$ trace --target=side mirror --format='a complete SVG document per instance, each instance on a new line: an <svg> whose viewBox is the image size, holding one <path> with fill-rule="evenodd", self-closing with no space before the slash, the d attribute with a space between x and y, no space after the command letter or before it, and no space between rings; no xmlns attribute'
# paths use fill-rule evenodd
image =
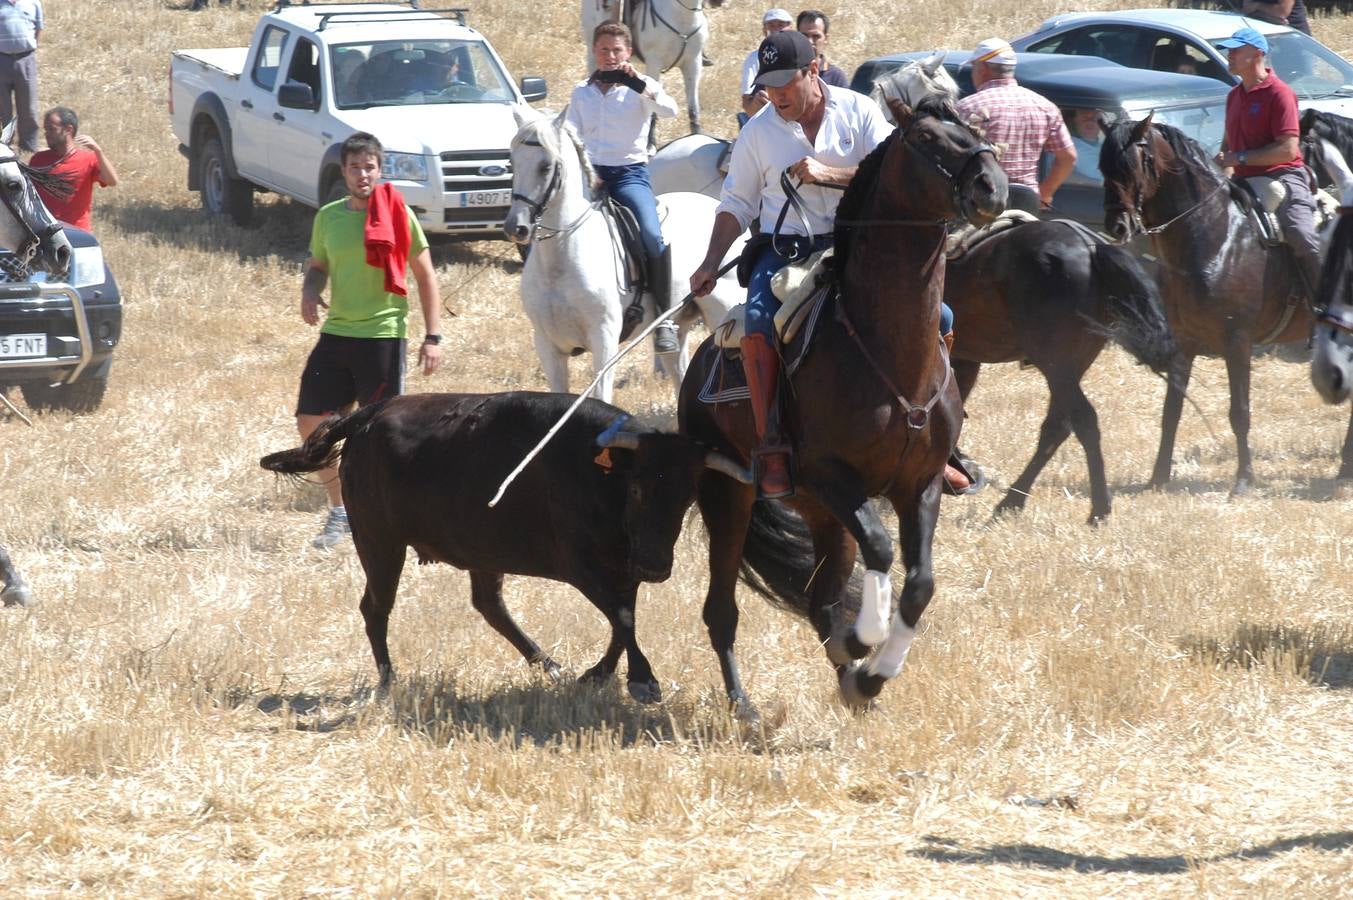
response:
<svg viewBox="0 0 1353 900"><path fill-rule="evenodd" d="M534 102L545 99L547 95L547 87L545 79L541 77L528 76L520 78L520 90L526 102Z"/></svg>
<svg viewBox="0 0 1353 900"><path fill-rule="evenodd" d="M317 109L317 105L311 85L296 81L286 81L280 86L278 96L279 105L285 108L311 110Z"/></svg>

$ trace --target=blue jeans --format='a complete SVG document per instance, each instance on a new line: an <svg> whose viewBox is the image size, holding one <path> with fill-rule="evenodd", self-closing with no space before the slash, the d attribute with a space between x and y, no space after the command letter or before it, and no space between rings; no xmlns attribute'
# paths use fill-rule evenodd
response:
<svg viewBox="0 0 1353 900"><path fill-rule="evenodd" d="M594 166L596 173L606 185L612 197L635 215L642 236L646 253L651 257L659 256L665 248L655 199L651 184L647 165L642 163L621 166Z"/></svg>
<svg viewBox="0 0 1353 900"><path fill-rule="evenodd" d="M771 280L775 273L788 264L789 260L777 253L772 244L766 244L762 249L750 274L745 312L745 334L750 335L761 334L774 345L774 316L782 305L771 289ZM947 334L953 329L953 312L944 302L941 302L940 333ZM832 245L832 236L817 236L811 239L809 254L824 249ZM806 239L799 238L800 243Z"/></svg>

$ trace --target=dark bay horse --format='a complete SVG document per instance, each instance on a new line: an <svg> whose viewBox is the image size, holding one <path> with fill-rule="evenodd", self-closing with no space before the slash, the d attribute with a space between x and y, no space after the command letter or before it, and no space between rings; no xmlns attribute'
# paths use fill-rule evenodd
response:
<svg viewBox="0 0 1353 900"><path fill-rule="evenodd" d="M1086 454L1091 494L1090 524L1100 522L1111 512L1111 497L1105 474L1097 415L1079 382L1111 336L1139 361L1159 372L1167 368L1176 351L1156 285L1131 254L1075 222L1056 220L1024 223L977 243L970 251L947 263L944 297L955 313L953 366L965 404L983 364L1022 361L1037 367L1047 381L1050 395L1035 454L998 505L997 512L1022 509L1039 473L1070 434L1074 433Z"/></svg>
<svg viewBox="0 0 1353 900"><path fill-rule="evenodd" d="M1344 211L1340 216L1334 229L1323 267L1317 302L1323 310L1317 323L1311 367L1312 382L1324 400L1332 404L1344 403L1353 388L1353 300L1353 223L1353 217ZM1351 419L1341 451L1341 466L1337 475L1336 494L1347 495L1353 488L1353 416ZM1345 196L1343 209L1347 210L1350 197Z"/></svg>
<svg viewBox="0 0 1353 900"><path fill-rule="evenodd" d="M1007 183L990 147L960 121L950 104L929 98L913 109L897 102L891 107L899 128L862 163L838 209L835 262L843 294L830 321L822 323L807 356L783 389L788 430L793 437L797 492L787 503L755 502L754 488L710 471L702 478L697 499L709 535L710 579L703 614L728 695L739 715L756 718L740 680L733 650L738 618L734 593L741 561L752 586L811 620L837 672L842 699L853 706L869 702L901 670L919 620L934 591L931 548L939 507L943 467L961 431L962 407L938 328L944 273L945 220L962 217L978 225L994 218L1004 207ZM707 339L683 381L679 406L680 431L745 462L758 444L748 403L703 404L698 394L721 350ZM897 513L906 575L897 616L892 615L892 542L869 498L885 496ZM839 610L851 579L857 543L866 563L860 611L853 628ZM867 664L858 663L876 646L879 650Z"/></svg>
<svg viewBox="0 0 1353 900"><path fill-rule="evenodd" d="M1267 247L1252 221L1242 194L1211 162L1200 145L1171 126L1153 123L1151 115L1139 122L1124 121L1106 127L1100 162L1106 189L1106 229L1114 238L1125 241L1139 233L1149 233L1160 264L1160 283L1167 316L1179 349L1171 365L1163 416L1161 442L1149 484L1162 488L1170 479L1173 446L1194 359L1200 354L1221 355L1225 361L1231 392L1229 419L1237 442L1238 462L1232 495L1247 493L1254 478L1249 442L1251 353L1254 345L1306 340L1314 321L1307 301L1297 298L1298 271L1287 247Z"/></svg>

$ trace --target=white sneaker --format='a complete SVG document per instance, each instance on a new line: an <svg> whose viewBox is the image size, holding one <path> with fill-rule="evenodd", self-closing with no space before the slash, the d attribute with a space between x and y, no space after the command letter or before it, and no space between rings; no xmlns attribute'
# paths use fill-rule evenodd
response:
<svg viewBox="0 0 1353 900"><path fill-rule="evenodd" d="M347 513L344 507L334 507L329 509L328 515L322 530L312 541L312 546L318 549L331 549L343 541L345 537L351 534Z"/></svg>

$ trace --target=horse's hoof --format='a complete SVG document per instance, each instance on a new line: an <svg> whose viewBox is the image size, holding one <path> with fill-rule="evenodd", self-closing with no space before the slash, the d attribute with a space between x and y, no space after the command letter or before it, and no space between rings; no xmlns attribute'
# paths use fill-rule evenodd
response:
<svg viewBox="0 0 1353 900"><path fill-rule="evenodd" d="M536 661L541 668L543 672L553 683L558 684L567 680L567 674L561 665L549 657L543 657Z"/></svg>
<svg viewBox="0 0 1353 900"><path fill-rule="evenodd" d="M1026 498L1023 494L1012 492L1006 494L993 510L992 514L993 518L999 518L1008 515L1020 514L1024 511Z"/></svg>
<svg viewBox="0 0 1353 900"><path fill-rule="evenodd" d="M19 583L5 588L0 594L4 606L30 607L36 604L36 600L27 584Z"/></svg>
<svg viewBox="0 0 1353 900"><path fill-rule="evenodd" d="M1086 524L1092 527L1096 527L1107 522L1109 514L1108 510L1103 512L1093 512L1088 516Z"/></svg>
<svg viewBox="0 0 1353 900"><path fill-rule="evenodd" d="M630 695L636 702L647 705L662 702L662 692L659 684L655 679L646 682L632 681L627 682L627 688Z"/></svg>
<svg viewBox="0 0 1353 900"><path fill-rule="evenodd" d="M868 711L874 704L886 680L878 676L868 674L864 667L856 664L841 667L838 671L838 682L841 701L847 707L858 712Z"/></svg>
<svg viewBox="0 0 1353 900"><path fill-rule="evenodd" d="M1338 477L1335 482L1330 499L1339 500L1348 500L1353 499L1353 478L1347 477Z"/></svg>
<svg viewBox="0 0 1353 900"><path fill-rule="evenodd" d="M1242 478L1237 480L1231 491L1229 496L1233 499L1250 495L1253 489L1250 480Z"/></svg>

